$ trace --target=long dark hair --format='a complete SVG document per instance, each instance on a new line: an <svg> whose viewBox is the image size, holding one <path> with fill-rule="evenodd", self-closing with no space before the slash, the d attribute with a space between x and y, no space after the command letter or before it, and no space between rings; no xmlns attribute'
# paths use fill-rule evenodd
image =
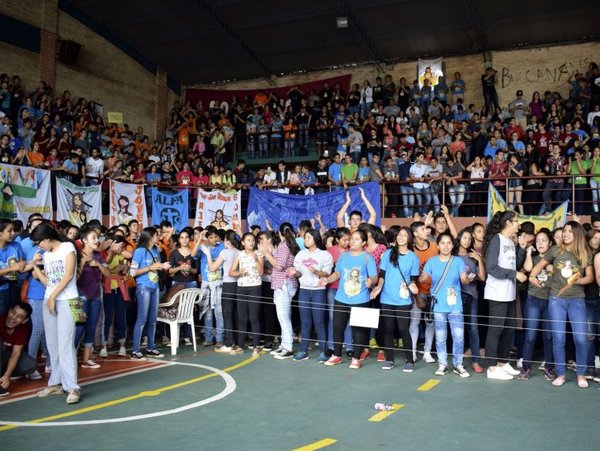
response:
<svg viewBox="0 0 600 451"><path fill-rule="evenodd" d="M286 243L292 255L296 255L300 250L300 249L295 239L296 237L293 227L289 222L285 222L280 225L279 231L282 236L283 236Z"/></svg>
<svg viewBox="0 0 600 451"><path fill-rule="evenodd" d="M339 243L338 242L343 236L351 234L349 229L346 227L340 227L335 230L335 244Z"/></svg>
<svg viewBox="0 0 600 451"><path fill-rule="evenodd" d="M383 233L380 228L368 223L363 223L358 226L358 230L363 230L367 233L367 237L370 234L373 238L374 241L378 244L382 244L387 246L387 242Z"/></svg>
<svg viewBox="0 0 600 451"><path fill-rule="evenodd" d="M474 239L474 237L471 226L470 226L463 228L458 234L454 242L453 254L457 256L460 248L460 243L464 234L469 233L471 236L471 244L467 250L467 252L469 252L473 251Z"/></svg>
<svg viewBox="0 0 600 451"><path fill-rule="evenodd" d="M140 233L138 237L137 248L144 247L149 249L153 238L157 233L157 229L153 227L145 227Z"/></svg>
<svg viewBox="0 0 600 451"><path fill-rule="evenodd" d="M517 216L516 212L509 210L505 211L499 211L495 213L492 219L488 224L486 230L486 238L484 242L483 256L487 250L487 246L494 236L500 233L506 227L508 222Z"/></svg>
<svg viewBox="0 0 600 451"><path fill-rule="evenodd" d="M324 250L325 248L319 232L314 229L310 229L305 232L305 236L310 235L313 239L317 248L321 250Z"/></svg>
<svg viewBox="0 0 600 451"><path fill-rule="evenodd" d="M233 248L238 249L240 248L240 238L238 234L235 231L231 230L227 230L225 233L224 240L230 242Z"/></svg>
<svg viewBox="0 0 600 451"><path fill-rule="evenodd" d="M399 247L397 243L397 237L401 231L405 231L408 235L408 248L412 251L413 234L411 228L406 226L402 226L404 227L400 227L394 237L394 241L391 243L390 258L391 263L396 267L399 267L399 260L400 256Z"/></svg>
<svg viewBox="0 0 600 451"><path fill-rule="evenodd" d="M47 222L43 222L38 224L32 232L30 237L33 242L37 244L45 239L48 239L54 241L58 241L63 242L67 241L66 237L65 237L58 232L57 229Z"/></svg>

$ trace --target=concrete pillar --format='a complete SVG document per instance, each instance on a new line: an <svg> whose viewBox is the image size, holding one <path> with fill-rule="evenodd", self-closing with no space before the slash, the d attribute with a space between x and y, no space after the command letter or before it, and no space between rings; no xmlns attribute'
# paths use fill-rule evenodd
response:
<svg viewBox="0 0 600 451"><path fill-rule="evenodd" d="M55 88L56 76L56 62L58 37L57 33L58 27L58 0L42 0L41 4L40 13L42 16L41 25L40 51L39 60L39 79L45 82L53 88Z"/></svg>
<svg viewBox="0 0 600 451"><path fill-rule="evenodd" d="M156 76L155 112L154 117L154 136L158 139L163 139L165 135L165 131L167 124L168 107L167 102L168 91L167 84L167 72L158 66Z"/></svg>

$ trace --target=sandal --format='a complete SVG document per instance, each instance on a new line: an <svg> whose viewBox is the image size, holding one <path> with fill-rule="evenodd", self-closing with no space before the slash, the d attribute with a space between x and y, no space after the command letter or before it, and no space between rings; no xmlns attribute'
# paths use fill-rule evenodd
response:
<svg viewBox="0 0 600 451"><path fill-rule="evenodd" d="M57 385L53 386L49 386L38 392L37 391L37 396L43 398L47 397L51 395L62 395L64 392L61 386Z"/></svg>
<svg viewBox="0 0 600 451"><path fill-rule="evenodd" d="M565 384L566 380L567 379L563 376L560 376L551 382L553 386L558 387L560 387Z"/></svg>
<svg viewBox="0 0 600 451"><path fill-rule="evenodd" d="M577 379L577 384L579 388L588 388L589 386L588 382L585 378L584 376L578 376Z"/></svg>

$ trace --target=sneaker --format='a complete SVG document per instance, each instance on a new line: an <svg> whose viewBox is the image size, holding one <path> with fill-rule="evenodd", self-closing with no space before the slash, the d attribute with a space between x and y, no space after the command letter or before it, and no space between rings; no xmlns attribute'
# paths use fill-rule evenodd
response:
<svg viewBox="0 0 600 451"><path fill-rule="evenodd" d="M252 358L258 358L260 355L260 349L258 347L255 347L254 349L253 347Z"/></svg>
<svg viewBox="0 0 600 451"><path fill-rule="evenodd" d="M268 342L263 346L263 350L267 352L270 352L273 348L273 344L272 342Z"/></svg>
<svg viewBox="0 0 600 451"><path fill-rule="evenodd" d="M544 368L544 376L546 380L550 381L554 381L557 377L557 376L554 370L550 368Z"/></svg>
<svg viewBox="0 0 600 451"><path fill-rule="evenodd" d="M516 365L519 370L523 368L523 358L519 358L521 359L518 359Z"/></svg>
<svg viewBox="0 0 600 451"><path fill-rule="evenodd" d="M299 352L293 356L293 360L297 362L307 360L309 359L309 356L307 352Z"/></svg>
<svg viewBox="0 0 600 451"><path fill-rule="evenodd" d="M538 366L538 370L543 371L545 370L546 366L546 362L544 361Z"/></svg>
<svg viewBox="0 0 600 451"><path fill-rule="evenodd" d="M471 364L471 366L474 372L479 374L483 373L483 369L479 363L475 362Z"/></svg>
<svg viewBox="0 0 600 451"><path fill-rule="evenodd" d="M294 355L292 351L284 350L274 356L275 359L282 360L292 358Z"/></svg>
<svg viewBox="0 0 600 451"><path fill-rule="evenodd" d="M188 346L192 345L192 342L190 338L184 338L183 343L184 341L184 345L188 345Z"/></svg>
<svg viewBox="0 0 600 451"><path fill-rule="evenodd" d="M202 346L207 347L213 346L212 345L212 341L205 341L207 340L203 341Z"/></svg>
<svg viewBox="0 0 600 451"><path fill-rule="evenodd" d="M576 362L571 360L571 361L568 362L566 366L567 368L568 369L572 371L577 371L577 364Z"/></svg>
<svg viewBox="0 0 600 451"><path fill-rule="evenodd" d="M354 358L354 352L353 350L349 350L345 352L347 353L346 354L347 358Z"/></svg>
<svg viewBox="0 0 600 451"><path fill-rule="evenodd" d="M141 347L146 347L147 345L147 337L143 337L143 339L141 343Z"/></svg>
<svg viewBox="0 0 600 451"><path fill-rule="evenodd" d="M334 350L332 349L326 349L325 354L327 357L328 358L332 356L333 356L334 352Z"/></svg>
<svg viewBox="0 0 600 451"><path fill-rule="evenodd" d="M329 366L339 365L339 364L343 363L343 359L334 355L332 355L324 364L324 365Z"/></svg>
<svg viewBox="0 0 600 451"><path fill-rule="evenodd" d="M454 373L458 375L462 378L466 378L470 377L470 375L465 369L463 365L457 365L453 370Z"/></svg>
<svg viewBox="0 0 600 451"><path fill-rule="evenodd" d="M595 371L596 370L592 368L588 368L585 372L585 376L584 374L585 379L590 380L594 380L595 376L596 376Z"/></svg>
<svg viewBox="0 0 600 451"><path fill-rule="evenodd" d="M229 352L229 355L236 356L234 355L239 355L244 353L244 349L239 347L237 347L233 349Z"/></svg>
<svg viewBox="0 0 600 451"><path fill-rule="evenodd" d="M521 372L513 368L510 364L511 363L506 363L502 366L499 366L499 365L496 367L508 374L512 376L518 376L520 373Z"/></svg>
<svg viewBox="0 0 600 451"><path fill-rule="evenodd" d="M81 364L81 367L87 369L98 369L102 367L91 359L86 361Z"/></svg>
<svg viewBox="0 0 600 451"><path fill-rule="evenodd" d="M518 377L519 380L524 381L528 381L530 377L531 373L531 371L530 369L522 368L520 373Z"/></svg>
<svg viewBox="0 0 600 451"><path fill-rule="evenodd" d="M274 356L278 354L282 351L284 350L281 346L277 348L277 349L270 351L270 355Z"/></svg>
<svg viewBox="0 0 600 451"><path fill-rule="evenodd" d="M378 348L379 347L376 339L375 338L371 338L369 342L369 347L372 349Z"/></svg>
<svg viewBox="0 0 600 451"><path fill-rule="evenodd" d="M215 345L216 348L219 348L223 346L225 344L222 342L217 342Z"/></svg>
<svg viewBox="0 0 600 451"><path fill-rule="evenodd" d="M486 375L488 379L500 380L512 380L513 376L504 371L499 367L496 367L496 369L492 371L489 367L486 373Z"/></svg>
<svg viewBox="0 0 600 451"><path fill-rule="evenodd" d="M107 358L108 356L108 352L106 346L105 346L103 347L102 347L99 353L99 356L102 358Z"/></svg>
<svg viewBox="0 0 600 451"><path fill-rule="evenodd" d="M431 354L432 353L426 352L425 351L423 358L423 360L427 363L435 363L436 361Z"/></svg>
<svg viewBox="0 0 600 451"><path fill-rule="evenodd" d="M350 365L349 366L350 369L360 369L362 364L360 359L353 358Z"/></svg>
<svg viewBox="0 0 600 451"><path fill-rule="evenodd" d="M438 376L445 376L448 372L448 368L444 365L442 365L440 364L434 374Z"/></svg>
<svg viewBox="0 0 600 451"><path fill-rule="evenodd" d="M162 345L165 346L169 346L170 344L170 338L167 336L163 336L162 339Z"/></svg>
<svg viewBox="0 0 600 451"><path fill-rule="evenodd" d="M146 349L146 355L149 356L157 358L162 358L166 356L159 351L155 349L151 350Z"/></svg>
<svg viewBox="0 0 600 451"><path fill-rule="evenodd" d="M390 370L394 368L394 362L392 361L384 361L381 367L382 370Z"/></svg>
<svg viewBox="0 0 600 451"><path fill-rule="evenodd" d="M64 393L61 386L56 385L54 386L50 386L46 387L37 393L37 396L43 398L47 397L51 395L61 395Z"/></svg>
<svg viewBox="0 0 600 451"><path fill-rule="evenodd" d="M406 362L403 368L403 372L408 373L410 373L414 372L415 366L415 364L411 362Z"/></svg>
<svg viewBox="0 0 600 451"><path fill-rule="evenodd" d="M600 369L600 356L595 356L595 365L594 363L595 368Z"/></svg>
<svg viewBox="0 0 600 451"><path fill-rule="evenodd" d="M122 345L119 349L118 355L123 357L127 356L127 352L125 347L123 346Z"/></svg>
<svg viewBox="0 0 600 451"><path fill-rule="evenodd" d="M360 361L364 361L365 359L369 358L370 354L370 350L368 349L364 349L361 353L359 359Z"/></svg>
<svg viewBox="0 0 600 451"><path fill-rule="evenodd" d="M226 346L224 345L220 347L215 347L214 351L218 353L229 353L232 351L232 347Z"/></svg>
<svg viewBox="0 0 600 451"><path fill-rule="evenodd" d="M74 404L79 402L80 400L80 394L79 390L70 390L66 399L66 403L69 404Z"/></svg>
<svg viewBox="0 0 600 451"><path fill-rule="evenodd" d="M51 365L46 365L44 371L46 374L50 374L52 372L52 368Z"/></svg>
<svg viewBox="0 0 600 451"><path fill-rule="evenodd" d="M385 352L381 350L379 350L377 358L377 362L384 362L386 361Z"/></svg>
<svg viewBox="0 0 600 451"><path fill-rule="evenodd" d="M10 395L10 393L4 389L5 388L0 387L0 397L5 397Z"/></svg>
<svg viewBox="0 0 600 451"><path fill-rule="evenodd" d="M28 378L31 380L41 380L42 378L42 376L37 369L35 371L27 375L27 379Z"/></svg>
<svg viewBox="0 0 600 451"><path fill-rule="evenodd" d="M321 353L316 361L320 364L324 364L329 359L325 353Z"/></svg>
<svg viewBox="0 0 600 451"><path fill-rule="evenodd" d="M146 359L146 358L143 353L139 352L133 352L131 355L131 360L145 361Z"/></svg>

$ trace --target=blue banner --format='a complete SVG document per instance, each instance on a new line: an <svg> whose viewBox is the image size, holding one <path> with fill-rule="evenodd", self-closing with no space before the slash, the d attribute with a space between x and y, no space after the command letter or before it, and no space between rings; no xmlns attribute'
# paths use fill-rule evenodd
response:
<svg viewBox="0 0 600 451"><path fill-rule="evenodd" d="M316 213L320 213L322 221L328 229L336 227L336 217L346 200L346 190L340 190L314 195L294 195L284 194L268 190L260 190L251 186L247 214L247 227L255 225L265 228L265 219L267 219L274 230L278 229L281 223L289 222L297 229L300 221L313 219ZM346 213L345 223L351 211L357 210L362 213L364 221L368 221L370 215L360 195L359 187L363 189L366 197L372 205L376 213L376 224L380 225L381 220L380 213L380 184L375 182L368 182L349 188L351 203Z"/></svg>
<svg viewBox="0 0 600 451"><path fill-rule="evenodd" d="M152 224L157 225L164 221L169 221L173 226L177 233L189 224L188 217L188 190L184 189L176 193L160 191L156 188L152 188L151 194L152 196Z"/></svg>

